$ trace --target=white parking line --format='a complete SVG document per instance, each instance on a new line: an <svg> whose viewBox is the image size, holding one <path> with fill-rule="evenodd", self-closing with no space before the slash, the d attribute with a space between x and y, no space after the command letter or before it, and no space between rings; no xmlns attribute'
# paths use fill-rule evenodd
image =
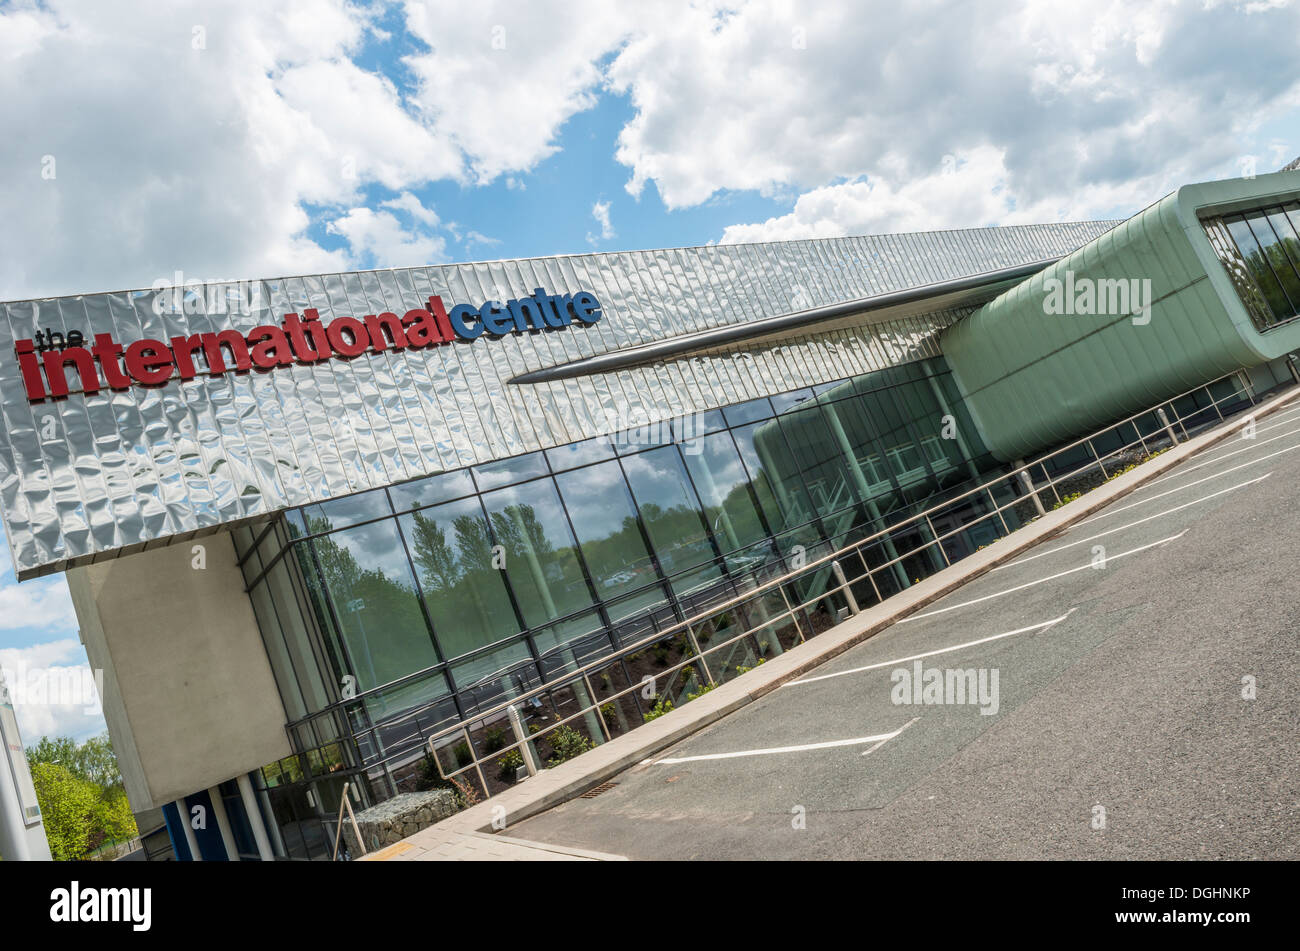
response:
<svg viewBox="0 0 1300 951"><path fill-rule="evenodd" d="M1081 520L1075 524L1074 528L1148 503L1171 494L1177 493L1231 473L1263 462L1289 452L1300 449L1300 443L1252 461L1235 466L1186 484L1139 500L1130 504L1108 509L1100 513Z"/></svg>
<svg viewBox="0 0 1300 951"><path fill-rule="evenodd" d="M1263 476L1220 490L1209 495L1121 526L1049 550L1000 565L991 570L996 571L1024 564L1030 561L1072 548L1182 510L1236 490L1265 480L1274 473L1271 471Z"/></svg>
<svg viewBox="0 0 1300 951"><path fill-rule="evenodd" d="M966 607L1022 590L1084 570L1098 570L1090 561L1089 563L988 595L950 606L909 616L896 623L902 624ZM1189 530L1185 530L1177 534L1122 553L1106 556L1105 561L1106 565L1116 560L1181 538Z"/></svg>
<svg viewBox="0 0 1300 951"><path fill-rule="evenodd" d="M861 755L864 757L869 755L881 747L891 739L900 734L913 724L919 721L920 717L918 716L909 721L891 736L878 742L865 751Z"/></svg>
<svg viewBox="0 0 1300 951"><path fill-rule="evenodd" d="M920 659L967 648L1032 631L1044 630L1066 619L1075 609L1071 608L1064 614L1051 620L1010 631L947 647L907 656L888 661L831 673L809 677L786 683L783 687L795 686L888 667L893 667Z"/></svg>
<svg viewBox="0 0 1300 951"><path fill-rule="evenodd" d="M1264 440L1250 441L1250 444L1221 455L1216 455L1192 466L1180 466L1171 472L1145 483L1138 491L1168 480L1177 478L1203 468L1226 460L1232 457L1258 448L1273 442L1293 435L1300 434L1300 429L1295 429Z"/></svg>
<svg viewBox="0 0 1300 951"><path fill-rule="evenodd" d="M902 727L890 733L872 736L791 746L682 757L672 757L655 760L643 760L641 765L676 764L690 762L726 759L807 751L857 745L873 744L877 745L896 737L919 718L914 718Z"/></svg>

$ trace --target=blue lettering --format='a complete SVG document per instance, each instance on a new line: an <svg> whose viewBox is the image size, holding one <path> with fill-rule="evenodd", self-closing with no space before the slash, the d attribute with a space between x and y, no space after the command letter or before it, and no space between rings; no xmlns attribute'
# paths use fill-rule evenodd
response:
<svg viewBox="0 0 1300 951"><path fill-rule="evenodd" d="M472 340L480 336L485 328L481 321L471 325L466 322L467 318L477 320L479 313L477 309L469 305L462 304L454 307L448 314L448 318L453 330L457 336L463 339Z"/></svg>

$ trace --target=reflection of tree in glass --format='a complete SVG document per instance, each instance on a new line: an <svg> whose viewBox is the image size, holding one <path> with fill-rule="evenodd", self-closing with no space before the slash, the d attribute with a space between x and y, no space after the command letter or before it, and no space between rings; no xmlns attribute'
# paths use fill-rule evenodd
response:
<svg viewBox="0 0 1300 951"><path fill-rule="evenodd" d="M474 640L484 644L516 631L497 630L496 618L503 612L491 610L486 599L505 597L504 585L497 568L493 566L492 543L485 519L464 513L450 520L455 543L448 543L446 530L437 519L423 512L413 514L412 556L419 571L420 582L444 649L455 643L467 647L467 640ZM466 610L471 602L477 613L477 625Z"/></svg>
<svg viewBox="0 0 1300 951"><path fill-rule="evenodd" d="M335 534L318 536L311 542L321 569L322 579L332 598L344 631L360 688L365 689L385 683L427 666L434 661L427 630L410 582L388 577L380 568L363 568L345 541L348 531ZM310 532L328 531L331 525L325 518L313 518L308 520Z"/></svg>

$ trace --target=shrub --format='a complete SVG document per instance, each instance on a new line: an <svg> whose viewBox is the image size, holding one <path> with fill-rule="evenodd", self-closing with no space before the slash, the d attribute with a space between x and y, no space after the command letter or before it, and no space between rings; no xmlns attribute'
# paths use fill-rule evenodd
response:
<svg viewBox="0 0 1300 951"><path fill-rule="evenodd" d="M666 696L661 696L647 713L643 714L643 722L649 722L669 712L673 709L673 702Z"/></svg>
<svg viewBox="0 0 1300 951"><path fill-rule="evenodd" d="M482 743L484 753L489 754L494 753L500 750L506 745L505 732L503 728L497 727L486 729Z"/></svg>
<svg viewBox="0 0 1300 951"><path fill-rule="evenodd" d="M472 764L474 758L470 748L467 742L462 741L453 748L453 756L457 764L458 769Z"/></svg>
<svg viewBox="0 0 1300 951"><path fill-rule="evenodd" d="M516 748L509 751L497 760L498 772L498 777L502 782L513 783L517 776L518 769L522 768L526 763L520 750Z"/></svg>
<svg viewBox="0 0 1300 951"><path fill-rule="evenodd" d="M593 748L592 742L586 737L577 731L566 725L557 728L551 733L549 739L551 744L552 754L547 763L548 768L558 765L579 755L584 752Z"/></svg>

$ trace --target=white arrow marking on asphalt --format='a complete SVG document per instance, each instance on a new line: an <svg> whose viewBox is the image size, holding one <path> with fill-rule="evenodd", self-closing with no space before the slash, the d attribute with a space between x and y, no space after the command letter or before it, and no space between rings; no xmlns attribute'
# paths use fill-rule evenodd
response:
<svg viewBox="0 0 1300 951"><path fill-rule="evenodd" d="M798 752L821 749L880 743L896 737L915 721L915 719L902 727L890 733L864 737L791 746L724 753L665 758L657 760L644 760L641 765L677 764L696 761L715 760Z"/></svg>

